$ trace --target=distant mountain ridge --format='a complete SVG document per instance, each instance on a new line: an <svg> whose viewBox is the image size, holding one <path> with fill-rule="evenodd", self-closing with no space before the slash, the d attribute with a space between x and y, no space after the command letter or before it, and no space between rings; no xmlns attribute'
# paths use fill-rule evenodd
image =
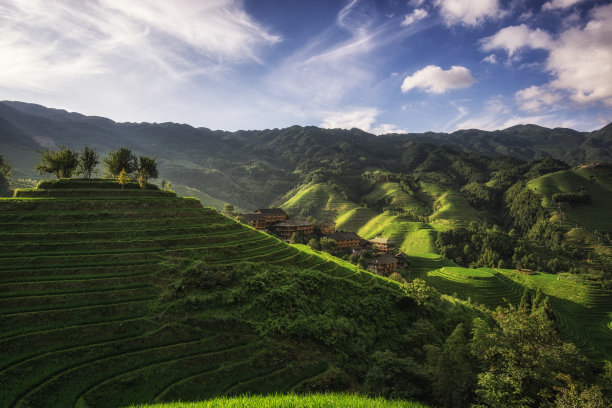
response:
<svg viewBox="0 0 612 408"><path fill-rule="evenodd" d="M217 199L246 208L268 205L277 201L288 192L322 171L329 180L329 173L341 177L359 177L368 167L396 173L427 172L444 172L445 179L465 181L487 161L486 157L511 156L521 162L550 156L573 165L585 162L612 161L612 124L591 133L560 128L550 129L533 125L521 125L498 131L462 130L451 133L391 134L376 136L358 129L323 129L314 126L228 132L174 123L118 123L106 118L79 114L28 103L4 101L0 103L0 152L13 166L16 176L32 176L34 165L38 158L36 151L48 147L65 145L77 150L89 145L103 155L122 146L130 147L136 154L157 155L162 177L199 190Z"/></svg>

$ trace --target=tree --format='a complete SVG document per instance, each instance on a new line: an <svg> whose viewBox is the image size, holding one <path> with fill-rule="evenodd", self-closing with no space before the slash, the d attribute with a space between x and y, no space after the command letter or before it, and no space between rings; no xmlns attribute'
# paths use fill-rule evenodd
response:
<svg viewBox="0 0 612 408"><path fill-rule="evenodd" d="M318 240L314 237L310 239L308 243L309 248L313 249L314 250L320 250L321 248L319 240Z"/></svg>
<svg viewBox="0 0 612 408"><path fill-rule="evenodd" d="M232 204L228 203L225 203L223 209L223 213L224 213L229 216L233 217L237 215L237 211L236 213L235 208Z"/></svg>
<svg viewBox="0 0 612 408"><path fill-rule="evenodd" d="M133 155L130 149L122 147L118 150L110 153L103 159L103 163L106 167L107 176L114 178L117 178L122 171L125 171L128 176L139 169L137 156Z"/></svg>
<svg viewBox="0 0 612 408"><path fill-rule="evenodd" d="M11 196L10 184L8 180L12 173L12 168L8 162L6 162L4 158L0 154L0 196Z"/></svg>
<svg viewBox="0 0 612 408"><path fill-rule="evenodd" d="M392 351L386 350L375 352L372 358L373 362L365 377L364 390L367 394L393 399L410 399L417 398L425 393L428 387L428 381L426 369L411 357L407 357L403 358Z"/></svg>
<svg viewBox="0 0 612 408"><path fill-rule="evenodd" d="M586 378L586 362L579 352L575 345L560 340L553 322L548 317L543 307L533 311L527 308L519 309L512 307L506 309L498 308L494 316L498 326L488 330L478 324L471 345L473 356L480 360L483 369L478 375L477 392L481 402L488 406L497 407L526 407L552 405L557 389L565 385L561 378L571 372L572 378Z"/></svg>
<svg viewBox="0 0 612 408"><path fill-rule="evenodd" d="M143 189L147 183L150 177L153 179L158 177L158 171L156 162L154 157L140 156L139 160L138 173L138 179L140 184Z"/></svg>
<svg viewBox="0 0 612 408"><path fill-rule="evenodd" d="M56 151L49 149L39 152L41 156L39 163L35 166L35 170L40 174L50 173L55 175L58 179L63 178L70 178L77 168L79 162L78 157L78 153L64 146L60 146L60 150Z"/></svg>
<svg viewBox="0 0 612 408"><path fill-rule="evenodd" d="M472 358L470 355L467 340L465 336L463 324L459 324L445 342L442 348L434 346L427 346L428 366L432 381L432 386L433 396L441 406L448 407L460 407L467 406L474 388L475 382L475 376L471 364Z"/></svg>
<svg viewBox="0 0 612 408"><path fill-rule="evenodd" d="M322 238L320 241L321 250L330 253L337 251L338 247L337 241L334 240L330 238Z"/></svg>
<svg viewBox="0 0 612 408"><path fill-rule="evenodd" d="M125 185L129 182L129 177L127 172L124 168L119 174L117 178L117 179L123 190Z"/></svg>
<svg viewBox="0 0 612 408"><path fill-rule="evenodd" d="M78 174L82 174L85 178L89 180L96 167L99 163L99 155L91 148L85 147L83 151L80 156L77 170Z"/></svg>

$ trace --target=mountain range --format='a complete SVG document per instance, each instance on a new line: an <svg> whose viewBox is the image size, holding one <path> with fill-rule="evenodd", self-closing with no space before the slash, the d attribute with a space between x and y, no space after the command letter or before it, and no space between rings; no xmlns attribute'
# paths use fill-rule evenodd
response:
<svg viewBox="0 0 612 408"><path fill-rule="evenodd" d="M0 151L11 164L17 177L31 177L38 158L37 150L64 145L77 150L89 145L103 155L122 146L130 148L137 154L156 155L162 177L197 190L217 202L228 202L246 209L278 203L288 192L308 181L318 172L357 176L369 168L378 168L396 173L448 169L450 179L468 182L465 167L474 167L491 157L510 156L521 161L551 157L573 165L586 162L612 161L612 123L592 133L563 128L550 129L534 125L521 125L498 131L462 130L451 133L419 133L375 135L356 129L349 130L294 126L282 129L227 131L213 130L174 123L118 123L106 118L79 114L28 103L5 101L0 103Z"/></svg>

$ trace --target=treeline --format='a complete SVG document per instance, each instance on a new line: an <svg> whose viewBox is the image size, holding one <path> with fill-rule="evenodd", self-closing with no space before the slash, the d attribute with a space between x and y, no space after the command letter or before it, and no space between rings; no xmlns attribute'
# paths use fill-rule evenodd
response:
<svg viewBox="0 0 612 408"><path fill-rule="evenodd" d="M572 204L586 204L590 203L591 199L590 194L583 190L584 191L574 192L556 193L552 195L552 200L554 204L565 202Z"/></svg>
<svg viewBox="0 0 612 408"><path fill-rule="evenodd" d="M97 167L100 163L100 157L92 148L86 147L80 153L62 145L58 150L49 149L39 152L41 156L39 162L35 167L38 174L53 174L58 178L70 178L74 175L81 175L86 179L91 179L92 175L97 173ZM159 174L155 157L139 156L134 155L129 148L122 147L118 151L111 151L102 161L105 168L104 175L109 178L117 178L122 186L131 178L135 178L143 189L149 180L157 178Z"/></svg>

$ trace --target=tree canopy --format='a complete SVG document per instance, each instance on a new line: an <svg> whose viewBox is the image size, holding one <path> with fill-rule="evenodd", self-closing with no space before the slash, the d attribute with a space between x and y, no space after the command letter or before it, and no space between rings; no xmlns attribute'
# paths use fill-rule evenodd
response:
<svg viewBox="0 0 612 408"><path fill-rule="evenodd" d="M10 196L10 184L8 180L12 173L12 168L8 162L7 163L1 154L0 157L0 196Z"/></svg>
<svg viewBox="0 0 612 408"><path fill-rule="evenodd" d="M79 163L79 154L73 150L65 146L60 146L59 150L46 149L43 151L39 152L41 155L39 163L35 166L35 170L40 174L48 173L53 174L58 178L70 178L76 170Z"/></svg>
<svg viewBox="0 0 612 408"><path fill-rule="evenodd" d="M83 178L90 179L92 174L99 163L99 157L97 153L91 148L85 147L79 158L78 169L78 173L83 175Z"/></svg>
<svg viewBox="0 0 612 408"><path fill-rule="evenodd" d="M158 173L157 165L154 157L140 156L138 166L138 180L142 188L148 183L149 178L157 178L159 174Z"/></svg>
<svg viewBox="0 0 612 408"><path fill-rule="evenodd" d="M130 149L122 147L119 150L110 152L102 161L106 168L107 177L116 178L120 174L122 170L125 170L128 175L135 173L139 168L138 158L134 155Z"/></svg>

